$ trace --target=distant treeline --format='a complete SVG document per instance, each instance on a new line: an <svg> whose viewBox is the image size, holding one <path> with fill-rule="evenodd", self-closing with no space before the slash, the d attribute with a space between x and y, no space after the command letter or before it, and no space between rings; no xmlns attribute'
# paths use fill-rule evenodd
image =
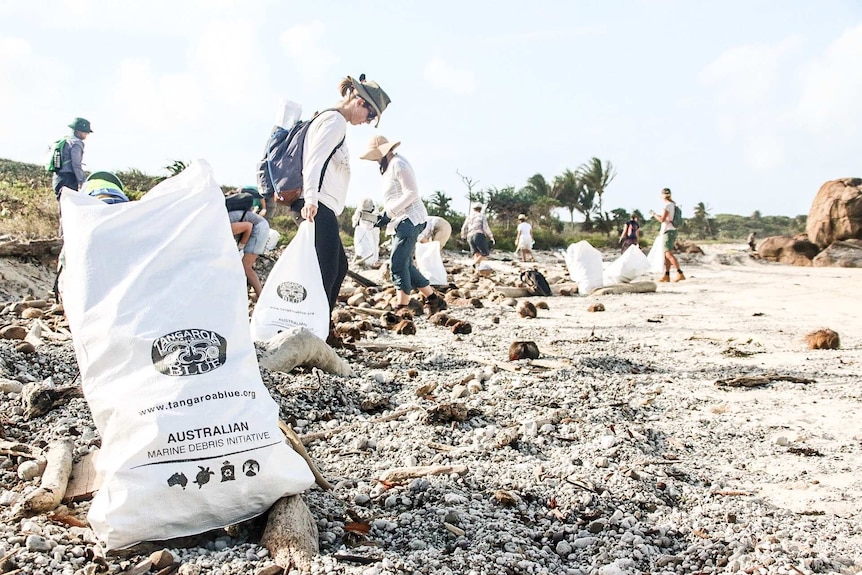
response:
<svg viewBox="0 0 862 575"><path fill-rule="evenodd" d="M600 202L586 204L583 192L592 186L579 181L572 200L563 194L574 175L568 171L549 185L539 174L530 178L525 186L519 189L512 187L477 190L473 181L463 176L469 201L485 204L496 242L496 250L513 251L518 214L525 213L534 229L535 249L543 250L564 248L571 243L585 239L598 248L617 246L620 233L630 214L621 208L601 212ZM51 187L51 175L42 166L0 159L0 233L33 238L56 235L58 211ZM749 216L726 214L710 215L705 205L701 202L692 208L681 205L685 219L680 240L743 242L753 230L761 238L776 235L793 235L804 233L807 216L763 216L758 211ZM115 172L122 181L130 198L137 199L161 181L185 168L185 163L177 160L164 168L165 175L153 176L136 169L119 170ZM430 214L444 217L452 224L453 234L449 248L468 248L459 233L466 215L451 209L452 197L440 190L423 199ZM352 245L352 217L355 207L347 207L339 218L345 244ZM659 223L634 210L642 222L643 238L648 243L658 234ZM273 225L289 239L296 228L287 215L274 218ZM608 172L609 165L596 161L588 165L601 175ZM605 179L595 186L603 192L594 196L601 198L609 180ZM574 222L575 211L582 213L584 221ZM221 186L225 193L236 186ZM568 222L559 216L568 211Z"/></svg>

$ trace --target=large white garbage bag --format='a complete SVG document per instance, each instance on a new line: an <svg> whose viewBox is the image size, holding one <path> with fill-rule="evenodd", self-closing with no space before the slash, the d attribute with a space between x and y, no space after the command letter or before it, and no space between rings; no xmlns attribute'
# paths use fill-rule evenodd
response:
<svg viewBox="0 0 862 575"><path fill-rule="evenodd" d="M423 242L416 243L415 254L417 267L422 274L429 281L431 285L447 285L448 281L445 266L443 262L440 250L440 245L438 241Z"/></svg>
<svg viewBox="0 0 862 575"><path fill-rule="evenodd" d="M586 241L582 241L569 245L566 252L565 259L571 280L577 283L579 295L587 295L593 290L603 286L602 256L599 251Z"/></svg>
<svg viewBox="0 0 862 575"><path fill-rule="evenodd" d="M649 271L653 273L662 273L665 271L664 244L664 234L659 234L656 238L647 256L650 266Z"/></svg>
<svg viewBox="0 0 862 575"><path fill-rule="evenodd" d="M604 285L610 285L620 283L630 283L639 276L650 271L650 263L645 255L637 245L630 245L623 254L611 263L604 271Z"/></svg>
<svg viewBox="0 0 862 575"><path fill-rule="evenodd" d="M315 232L314 223L303 221L291 242L284 250L268 276L251 318L251 336L256 341L266 341L280 332L298 326L305 327L325 341L329 333L330 314L328 298L324 287L314 242Z"/></svg>
<svg viewBox="0 0 862 575"><path fill-rule="evenodd" d="M246 281L225 210L223 196L206 162L199 160L178 175L159 184L139 201L111 205L68 190L60 197L66 261L64 299L85 394L102 441L96 465L104 478L87 515L95 535L111 550L144 541L190 535L241 521L266 511L279 498L305 490L315 481L305 461L286 444L278 426L279 410L261 380L256 354L248 330Z"/></svg>

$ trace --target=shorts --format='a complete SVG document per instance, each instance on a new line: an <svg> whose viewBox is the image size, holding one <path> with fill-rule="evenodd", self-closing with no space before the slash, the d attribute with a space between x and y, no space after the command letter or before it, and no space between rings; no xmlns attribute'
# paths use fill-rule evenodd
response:
<svg viewBox="0 0 862 575"><path fill-rule="evenodd" d="M472 254L478 254L482 256L488 256L490 252L487 236L481 232L468 237L468 245L470 246Z"/></svg>
<svg viewBox="0 0 862 575"><path fill-rule="evenodd" d="M664 251L674 251L678 232L676 229L674 229L664 231L664 239L663 243Z"/></svg>
<svg viewBox="0 0 862 575"><path fill-rule="evenodd" d="M242 251L246 254L254 254L259 255L264 253L269 234L269 225L265 219L251 211L240 211L239 210L229 212L229 221L233 223L241 221L249 222L253 224L252 232L246 245Z"/></svg>

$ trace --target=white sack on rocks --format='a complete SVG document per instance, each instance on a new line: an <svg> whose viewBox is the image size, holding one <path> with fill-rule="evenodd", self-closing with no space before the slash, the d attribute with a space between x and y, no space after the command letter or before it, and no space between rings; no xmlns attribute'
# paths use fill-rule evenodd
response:
<svg viewBox="0 0 862 575"><path fill-rule="evenodd" d="M646 256L637 245L632 245L619 257L610 264L608 266L603 275L604 281L604 285L610 285L622 283L629 283L641 275L650 272L650 264Z"/></svg>
<svg viewBox="0 0 862 575"><path fill-rule="evenodd" d="M297 366L316 367L328 373L344 376L353 376L354 373L348 362L344 360L325 342L303 327L296 327L277 334L263 343L264 351L260 359L260 365L268 370L275 371L289 372Z"/></svg>
<svg viewBox="0 0 862 575"><path fill-rule="evenodd" d="M565 255L565 259L571 280L578 284L578 294L587 295L594 289L603 286L602 256L599 251L586 241L582 241L569 245Z"/></svg>
<svg viewBox="0 0 862 575"><path fill-rule="evenodd" d="M431 285L448 285L447 275L440 251L440 243L436 240L423 243L417 241L415 251L417 267L422 274L429 281Z"/></svg>
<svg viewBox="0 0 862 575"><path fill-rule="evenodd" d="M284 250L270 272L258 301L252 313L251 324L251 336L256 341L265 341L282 331L298 326L305 327L324 341L329 334L330 314L328 298L324 287L314 242L316 225L308 221L303 221L291 242Z"/></svg>
<svg viewBox="0 0 862 575"><path fill-rule="evenodd" d="M653 273L663 273L665 269L664 256L664 234L659 234L656 238L647 256L650 267L649 271Z"/></svg>
<svg viewBox="0 0 862 575"><path fill-rule="evenodd" d="M64 301L86 397L103 442L97 464L105 479L92 503L88 518L96 535L111 550L144 541L184 536L231 524L261 514L282 496L301 492L315 482L306 462L286 444L278 426L278 408L262 382L254 348L248 331L246 281L230 228L221 191L207 163L199 159L178 175L159 184L139 201L112 205L66 189L61 199L66 261Z"/></svg>
<svg viewBox="0 0 862 575"><path fill-rule="evenodd" d="M364 266L373 266L379 261L380 230L370 222L366 221L359 221L354 230L354 244L355 260L359 262Z"/></svg>

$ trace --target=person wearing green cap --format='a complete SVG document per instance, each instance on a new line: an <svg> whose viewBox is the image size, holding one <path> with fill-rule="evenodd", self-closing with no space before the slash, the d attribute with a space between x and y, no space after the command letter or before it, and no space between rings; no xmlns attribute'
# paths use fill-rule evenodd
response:
<svg viewBox="0 0 862 575"><path fill-rule="evenodd" d="M328 296L330 310L334 309L339 291L348 269L348 260L340 238L337 217L344 209L350 176L349 154L344 141L347 125L360 125L378 121L391 100L376 82L366 80L363 73L358 79L347 76L339 84L341 99L333 108L320 113L310 125L306 133L303 154L303 185L301 197L289 205L296 223L306 220L315 224L315 246L324 286Z"/></svg>
<svg viewBox="0 0 862 575"><path fill-rule="evenodd" d="M61 151L61 167L54 174L52 180L52 187L58 200L59 200L61 188L65 187L75 190L80 190L86 180L82 165L82 161L84 149L84 141L92 129L89 121L83 118L77 117L68 126L73 132L66 138L66 142Z"/></svg>

